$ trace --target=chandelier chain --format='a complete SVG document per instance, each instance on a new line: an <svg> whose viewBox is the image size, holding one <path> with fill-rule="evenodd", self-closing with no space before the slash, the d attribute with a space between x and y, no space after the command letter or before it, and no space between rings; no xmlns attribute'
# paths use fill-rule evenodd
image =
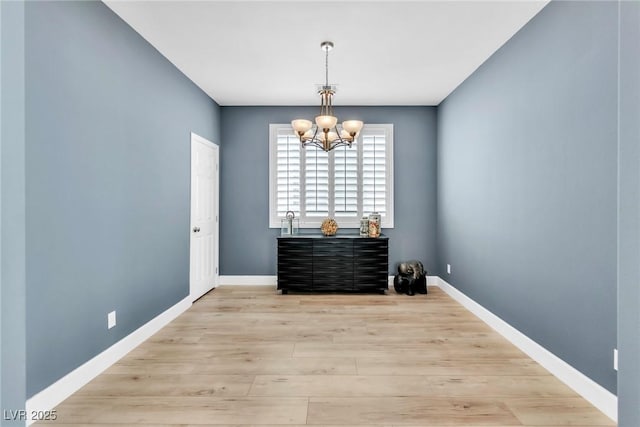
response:
<svg viewBox="0 0 640 427"><path fill-rule="evenodd" d="M329 49L326 49L325 52L325 86L328 86L328 57Z"/></svg>

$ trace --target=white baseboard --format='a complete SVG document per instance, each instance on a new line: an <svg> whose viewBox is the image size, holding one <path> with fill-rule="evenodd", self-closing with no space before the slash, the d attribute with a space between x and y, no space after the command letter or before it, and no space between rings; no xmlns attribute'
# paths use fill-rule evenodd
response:
<svg viewBox="0 0 640 427"><path fill-rule="evenodd" d="M224 276L219 276L219 285L226 285L241 286L245 285L256 286L277 286L277 276L273 275L251 275L247 276L237 275L226 275ZM439 276L427 276L427 286L438 286ZM390 275L388 278L388 285L389 289L393 289L393 284L394 276Z"/></svg>
<svg viewBox="0 0 640 427"><path fill-rule="evenodd" d="M438 284L441 289L512 343L564 383L575 391L610 418L617 422L617 397L613 394L531 339L489 311L438 276Z"/></svg>
<svg viewBox="0 0 640 427"><path fill-rule="evenodd" d="M185 311L191 306L191 297L186 297L136 330L91 359L43 390L36 394L26 401L27 415L35 411L49 411L55 407L112 365ZM36 421L28 420L27 426Z"/></svg>
<svg viewBox="0 0 640 427"><path fill-rule="evenodd" d="M437 276L428 276L426 277L427 281L427 286L439 286L439 277ZM391 275L388 278L388 285L389 289L394 289L394 277L395 276Z"/></svg>
<svg viewBox="0 0 640 427"><path fill-rule="evenodd" d="M220 275L219 278L219 285L229 285L240 286L244 285L257 286L277 286L277 275Z"/></svg>

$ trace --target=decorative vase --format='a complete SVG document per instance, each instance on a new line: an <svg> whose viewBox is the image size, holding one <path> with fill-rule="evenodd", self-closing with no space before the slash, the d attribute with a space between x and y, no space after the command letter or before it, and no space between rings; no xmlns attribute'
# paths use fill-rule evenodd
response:
<svg viewBox="0 0 640 427"><path fill-rule="evenodd" d="M369 237L371 237L376 238L380 236L380 226L381 218L380 214L376 212L372 212L369 216L369 222L368 220L369 228Z"/></svg>
<svg viewBox="0 0 640 427"><path fill-rule="evenodd" d="M335 235L338 229L338 225L336 221L332 218L328 218L324 219L321 225L321 231L323 235L327 236L331 236Z"/></svg>
<svg viewBox="0 0 640 427"><path fill-rule="evenodd" d="M369 221L367 216L363 216L360 222L360 237L368 237L369 233Z"/></svg>

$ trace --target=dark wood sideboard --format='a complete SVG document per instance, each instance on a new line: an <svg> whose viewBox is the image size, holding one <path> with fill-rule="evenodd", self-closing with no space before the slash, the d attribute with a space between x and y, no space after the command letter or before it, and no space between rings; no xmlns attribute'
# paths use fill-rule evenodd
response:
<svg viewBox="0 0 640 427"><path fill-rule="evenodd" d="M277 287L284 295L289 291L374 292L384 293L388 288L388 237L369 238L350 235L326 237L321 235L300 235L296 236L278 237L277 272Z"/></svg>

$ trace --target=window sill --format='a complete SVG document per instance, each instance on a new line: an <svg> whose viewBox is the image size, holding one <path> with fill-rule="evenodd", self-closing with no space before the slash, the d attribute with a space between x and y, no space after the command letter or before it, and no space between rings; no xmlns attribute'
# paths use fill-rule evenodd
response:
<svg viewBox="0 0 640 427"><path fill-rule="evenodd" d="M350 229L359 230L360 226L359 223L348 223L344 224L337 220L336 220L338 224L338 228L344 230ZM321 220L317 223L307 223L303 224L301 222L298 229L319 229L321 225ZM384 223L381 225L381 229L393 229L395 225L391 224L389 225ZM269 228L276 229L280 229L282 224L273 225L275 224L270 224Z"/></svg>

